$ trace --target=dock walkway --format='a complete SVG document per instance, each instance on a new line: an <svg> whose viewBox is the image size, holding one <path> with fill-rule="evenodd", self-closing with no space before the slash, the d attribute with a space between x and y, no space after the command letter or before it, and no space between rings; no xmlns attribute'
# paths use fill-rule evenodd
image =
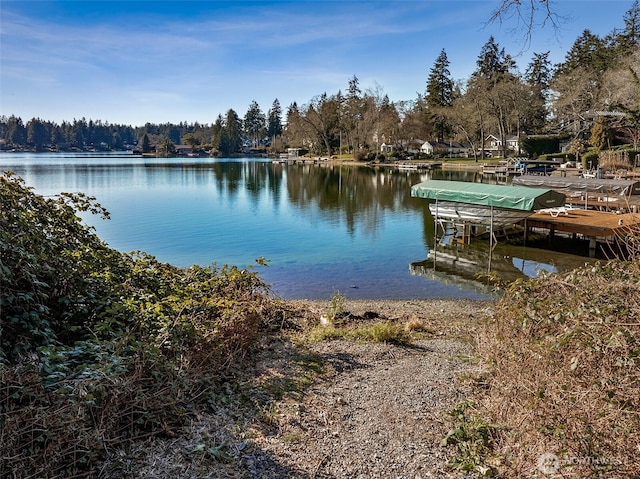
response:
<svg viewBox="0 0 640 479"><path fill-rule="evenodd" d="M619 214L601 211L578 209L573 208L559 215L553 215L548 212L537 212L520 222L529 229L535 228L548 230L551 238L558 232L576 235L580 234L589 239L589 245L590 255L595 255L596 246L598 242L607 243L623 234L631 228L640 228L640 213L629 213Z"/></svg>

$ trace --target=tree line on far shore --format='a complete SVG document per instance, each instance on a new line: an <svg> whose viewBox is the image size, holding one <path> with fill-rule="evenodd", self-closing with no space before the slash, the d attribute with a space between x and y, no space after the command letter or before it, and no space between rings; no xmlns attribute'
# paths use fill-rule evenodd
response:
<svg viewBox="0 0 640 479"><path fill-rule="evenodd" d="M602 38L587 29L577 38L562 63L551 65L548 52L535 53L522 74L513 57L491 37L482 48L477 59L475 71L464 81L456 81L451 77L446 49L442 49L429 72L425 90L414 99L392 102L381 88L361 90L357 76L350 78L345 92L319 94L300 106L294 101L284 112L277 98L265 114L256 101L252 102L243 118L231 108L211 124L189 123L147 124L135 127L82 118L60 124L35 118L25 122L17 116L0 116L0 149L58 150L81 149L111 150L134 149L172 153L177 145L185 145L195 151L227 156L251 151L280 152L290 148L302 148L318 155L351 153L357 160L379 156L382 144L395 152L418 150L422 141L465 143L473 153L483 155L487 136L494 135L502 147L502 156L508 156L507 144L510 137L524 138L558 136L566 138L572 152L582 154L590 150L610 149L617 144L631 144L636 151L640 137L640 8L637 0L623 16L623 26ZM536 155L553 151L528 151Z"/></svg>

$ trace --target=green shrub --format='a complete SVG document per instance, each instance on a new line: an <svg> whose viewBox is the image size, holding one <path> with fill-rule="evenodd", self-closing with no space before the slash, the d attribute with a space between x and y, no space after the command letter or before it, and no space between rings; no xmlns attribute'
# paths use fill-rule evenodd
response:
<svg viewBox="0 0 640 479"><path fill-rule="evenodd" d="M358 339L373 342L401 344L406 344L410 342L410 336L409 334L402 325L390 321L386 321L365 326L361 326L354 330L351 335Z"/></svg>
<svg viewBox="0 0 640 479"><path fill-rule="evenodd" d="M448 412L454 427L450 429L441 443L444 446L454 445L456 451L454 457L447 463L451 468L466 471L475 471L486 477L491 476L494 472L492 467L488 465L498 427L488 423L480 417L473 403L466 401L458 404Z"/></svg>
<svg viewBox="0 0 640 479"><path fill-rule="evenodd" d="M111 448L122 446L123 441L166 433L183 422L187 408L198 402L207 402L224 372L247 355L261 328L274 310L267 286L254 271L230 266L176 268L144 253L123 254L106 246L79 218L79 212L88 211L109 216L94 199L77 193L45 198L36 194L18 178L7 174L0 176L0 306L2 317L0 336L0 420L2 425L0 477L96 477L100 461Z"/></svg>
<svg viewBox="0 0 640 479"><path fill-rule="evenodd" d="M346 311L346 297L338 291L336 289L333 294L329 302L330 316L331 321L333 321L340 315Z"/></svg>
<svg viewBox="0 0 640 479"><path fill-rule="evenodd" d="M564 137L556 135L542 135L536 136L524 137L520 139L520 149L531 156L549 155L560 150L560 142Z"/></svg>
<svg viewBox="0 0 640 479"><path fill-rule="evenodd" d="M12 360L38 347L84 338L89 331L84 323L103 307L102 298L108 289L103 273L109 268L123 281L119 254L109 249L88 227L83 225L77 215L80 211L90 211L108 217L106 211L92 198L79 194L63 194L57 197L46 198L36 194L18 178L8 174L0 176L0 282L3 286L0 290L0 306L3 318L3 329L0 338L0 361Z"/></svg>
<svg viewBox="0 0 640 479"><path fill-rule="evenodd" d="M591 168L597 168L598 164L599 152L591 150L585 153L581 156L582 166L584 169Z"/></svg>

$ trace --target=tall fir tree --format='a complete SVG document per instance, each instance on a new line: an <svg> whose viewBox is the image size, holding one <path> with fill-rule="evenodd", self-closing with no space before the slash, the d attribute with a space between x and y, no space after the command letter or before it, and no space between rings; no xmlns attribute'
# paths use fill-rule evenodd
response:
<svg viewBox="0 0 640 479"><path fill-rule="evenodd" d="M552 67L549 58L550 51L543 53L534 53L534 57L526 69L524 78L531 91L531 98L528 111L524 118L525 124L521 125L525 131L532 134L537 134L542 133L546 125L548 114L549 89L552 72Z"/></svg>
<svg viewBox="0 0 640 479"><path fill-rule="evenodd" d="M220 137L219 151L222 155L229 156L239 152L242 147L242 123L236 112L232 109L228 109Z"/></svg>
<svg viewBox="0 0 640 479"><path fill-rule="evenodd" d="M575 41L565 57L565 61L558 65L557 74L572 73L581 68L586 72L590 74L600 74L606 69L607 65L611 61L608 57L606 45L603 39L592 33L589 29L585 29L582 33Z"/></svg>
<svg viewBox="0 0 640 479"><path fill-rule="evenodd" d="M252 147L257 147L259 143L259 139L262 137L265 130L266 122L266 118L255 99L250 105L245 115L243 124L245 132L252 142Z"/></svg>
<svg viewBox="0 0 640 479"><path fill-rule="evenodd" d="M623 18L625 25L623 31L615 36L615 43L618 51L616 55L620 58L629 55L640 43L640 7L639 0L634 0L632 7L626 12Z"/></svg>
<svg viewBox="0 0 640 479"><path fill-rule="evenodd" d="M453 103L454 81L448 68L450 64L445 49L442 49L431 70L427 81L426 92L426 100L429 116L439 141L441 141L450 133L450 126L447 120L446 109L451 107Z"/></svg>
<svg viewBox="0 0 640 479"><path fill-rule="evenodd" d="M282 109L279 100L276 98L272 104L271 108L268 113L267 126L267 133L272 140L276 137L281 135L283 130L282 121Z"/></svg>
<svg viewBox="0 0 640 479"><path fill-rule="evenodd" d="M472 77L488 80L495 81L499 80L501 75L508 73L515 67L515 62L511 56L505 53L505 49L499 47L492 35L484 46L483 46L476 62L477 69L472 75Z"/></svg>
<svg viewBox="0 0 640 479"><path fill-rule="evenodd" d="M142 145L141 149L142 153L149 153L151 150L151 146L148 134L146 132L143 136L142 141Z"/></svg>

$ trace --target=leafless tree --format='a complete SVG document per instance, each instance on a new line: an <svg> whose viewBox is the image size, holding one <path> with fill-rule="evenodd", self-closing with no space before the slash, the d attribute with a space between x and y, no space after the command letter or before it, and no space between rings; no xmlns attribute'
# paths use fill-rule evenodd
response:
<svg viewBox="0 0 640 479"><path fill-rule="evenodd" d="M561 25L569 20L567 17L559 15L554 8L552 0L501 0L498 6L492 12L487 24L498 22L502 25L515 19L516 23L511 29L515 32L521 33L521 27L524 26L523 40L526 48L530 45L531 39L534 32L539 28L543 28L550 25L557 34L561 29Z"/></svg>

